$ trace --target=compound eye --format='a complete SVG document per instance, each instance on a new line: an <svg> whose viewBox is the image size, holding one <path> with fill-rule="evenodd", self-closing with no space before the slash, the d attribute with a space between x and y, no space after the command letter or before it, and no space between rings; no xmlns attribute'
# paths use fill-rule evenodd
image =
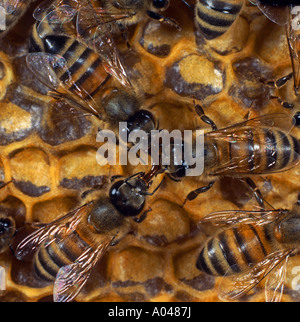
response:
<svg viewBox="0 0 300 322"><path fill-rule="evenodd" d="M169 4L169 0L153 0L153 6L156 8L161 9L166 8Z"/></svg>

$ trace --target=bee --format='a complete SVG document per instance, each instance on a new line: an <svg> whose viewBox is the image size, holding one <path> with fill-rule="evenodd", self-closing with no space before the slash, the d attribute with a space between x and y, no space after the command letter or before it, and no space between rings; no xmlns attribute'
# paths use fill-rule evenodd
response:
<svg viewBox="0 0 300 322"><path fill-rule="evenodd" d="M103 191L87 191L81 196L86 200L83 205L51 223L44 225L23 240L17 247L15 253L16 257L21 260L36 250L33 262L35 275L46 282L54 282L54 301L70 301L76 297L88 279L96 263L102 258L109 248L117 243L127 235L132 229L132 220L138 223L144 220L150 209L144 211L146 196L155 194L161 183L151 192L148 190L159 168L154 165L148 173L138 173L123 180L119 180L112 184L108 194ZM88 195L91 200L87 199Z"/></svg>
<svg viewBox="0 0 300 322"><path fill-rule="evenodd" d="M133 90L115 50L112 47L107 49L105 44L101 55L96 51L74 38L63 34L52 34L52 25L42 21L40 24L35 24L33 31L31 40L32 46L36 52L28 54L26 58L27 66L38 79L50 89L49 95L57 99L52 104L59 104L60 107L80 109L89 115L93 115L106 122L115 128L117 122L128 121L128 132L137 129L145 130L150 133L151 130L156 128L156 122L151 112L140 109L141 104ZM125 86L121 88L107 88L106 84L110 79L112 74ZM111 63L115 66L113 69L107 65L107 59L101 59L108 54L112 58Z"/></svg>
<svg viewBox="0 0 300 322"><path fill-rule="evenodd" d="M291 210L283 209L264 211L224 211L213 213L204 217L200 224L208 223L221 228L217 234L209 239L202 248L196 262L196 267L207 274L217 276L225 276L220 285L219 297L223 300L235 300L249 292L265 278L266 278L265 290L266 298L268 302L281 300L286 274L287 263L289 257L296 254L299 249L300 243L300 215L299 206L299 202Z"/></svg>
<svg viewBox="0 0 300 322"><path fill-rule="evenodd" d="M196 110L201 119L212 127L212 131L204 134L204 170L198 179L210 182L207 186L199 188L189 193L184 202L195 199L199 194L205 192L212 187L217 178L225 175L240 178L246 178L249 176L265 174L266 175L288 170L299 164L300 145L299 140L288 133L295 123L295 119L287 114L276 113L253 118L248 120L219 130L212 120L205 115L201 106L197 105ZM181 162L164 167L164 171L166 171L172 179L179 180L186 176L186 170L190 168L182 157ZM194 150L193 157L197 153Z"/></svg>
<svg viewBox="0 0 300 322"><path fill-rule="evenodd" d="M226 32L234 22L238 16L242 8L245 1L243 0L197 0L195 8L195 22L196 26L207 40L211 40L221 36Z"/></svg>
<svg viewBox="0 0 300 322"><path fill-rule="evenodd" d="M1 14L5 15L0 17L5 18L3 29L1 27L0 31L0 35L3 35L13 27L25 13L33 0L0 0L0 4Z"/></svg>

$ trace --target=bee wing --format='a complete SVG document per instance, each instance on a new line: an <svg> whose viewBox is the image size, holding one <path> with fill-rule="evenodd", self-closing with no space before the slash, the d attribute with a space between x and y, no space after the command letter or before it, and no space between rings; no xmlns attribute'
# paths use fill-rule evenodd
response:
<svg viewBox="0 0 300 322"><path fill-rule="evenodd" d="M106 252L114 238L114 236L108 236L107 238L106 236L94 251L90 248L86 251L73 263L69 265L61 267L56 277L53 293L55 302L68 302L75 298L78 294L87 281L90 275L93 268Z"/></svg>
<svg viewBox="0 0 300 322"><path fill-rule="evenodd" d="M283 265L285 265L287 258L295 250L291 249L287 249L274 252L265 257L265 259L255 265L249 270L246 273L229 277L225 275L222 280L219 286L219 292L218 294L220 299L226 301L231 301L236 300L247 293L251 290L256 286L275 269L284 272ZM278 300L281 296L280 292L283 287L283 275L278 274L276 286L271 282L267 287L267 299L274 299Z"/></svg>
<svg viewBox="0 0 300 322"><path fill-rule="evenodd" d="M226 137L225 133L232 132L238 129L240 130L244 127L253 127L278 128L287 132L289 132L293 128L295 124L295 120L293 116L283 113L272 113L253 118L245 121L240 122L224 128L214 131L208 133L208 135L212 137L216 136L221 137L223 136Z"/></svg>
<svg viewBox="0 0 300 322"><path fill-rule="evenodd" d="M33 14L33 17L38 21L42 21L45 17L46 16L51 13L51 16L49 16L50 20L48 21L55 23L61 23L61 18L64 15L58 15L56 14L60 12L62 14L65 12L65 18L69 17L70 21L75 16L77 9L78 11L79 4L77 0L68 0L68 4L64 4L64 0L59 0L55 1L51 0L45 0L37 6ZM54 11L58 10L56 13Z"/></svg>
<svg viewBox="0 0 300 322"><path fill-rule="evenodd" d="M280 302L284 288L284 283L286 278L287 266L288 261L290 254L287 254L285 258L278 265L269 275L266 282L265 289L265 294L266 302Z"/></svg>
<svg viewBox="0 0 300 322"><path fill-rule="evenodd" d="M90 209L90 202L77 209L54 221L48 224L43 225L42 227L35 231L20 242L16 249L15 254L16 258L20 260L33 253L45 240L49 240L50 243L59 236L65 236L74 231L82 216L85 213Z"/></svg>
<svg viewBox="0 0 300 322"><path fill-rule="evenodd" d="M62 57L57 55L53 55L46 53L40 52L38 53L32 53L27 55L26 60L28 67L38 79L38 80L49 88L55 91L58 89L61 83L56 74L53 67L58 67L64 69L67 73L67 65L65 59Z"/></svg>
<svg viewBox="0 0 300 322"><path fill-rule="evenodd" d="M283 154L279 160L277 157L277 153L271 149L268 148L268 142L271 148L274 144L270 139L266 138L266 142L265 146L261 146L261 153L267 153L267 165L262 162L255 163L257 164L251 164L253 160L255 157L255 153L251 156L250 151L245 155L241 154L228 160L224 158L211 170L210 175L214 176L225 175L250 175L255 173L258 174L267 174L276 173L289 170L296 166L300 160L300 156L294 151L294 158L291 162L291 157L289 153ZM204 135L207 137L217 141L218 145L227 144L229 143L233 149L236 144L238 148L240 144L247 146L248 142L254 142L253 133L252 128L257 127L258 125L262 126L261 118L256 118L225 129L211 132ZM276 146L285 146L284 138L276 138ZM276 166L279 162L286 164L285 169ZM251 128L244 127L244 125L251 125ZM294 118L287 118L290 120L294 120ZM272 120L272 119L266 118L266 120ZM249 170L249 163L251 167ZM270 124L270 130L272 127ZM257 125L253 124L257 123Z"/></svg>
<svg viewBox="0 0 300 322"><path fill-rule="evenodd" d="M257 7L261 10L266 17L273 22L279 25L284 25L287 23L288 19L289 7L287 6L282 6L278 7L269 5L267 5L258 0L256 2Z"/></svg>
<svg viewBox="0 0 300 322"><path fill-rule="evenodd" d="M132 86L118 52L116 45L110 32L110 25L105 21L104 17L112 17L112 19L117 19L112 15L111 15L101 8L82 7L79 11L77 17L77 30L79 39L98 53L103 60L103 64L107 72L118 80L123 85L127 87Z"/></svg>
<svg viewBox="0 0 300 322"><path fill-rule="evenodd" d="M201 220L200 220L199 224L207 223L211 224L215 226L224 226L240 224L253 224L258 225L270 223L275 221L278 217L283 216L284 210L278 210L264 211L266 212L260 211L251 211L234 210L230 211L221 211L212 213L206 216Z"/></svg>
<svg viewBox="0 0 300 322"><path fill-rule="evenodd" d="M299 30L299 26L298 22L299 18L297 16L298 12L293 12L295 11L291 10L290 15L286 29L287 36L290 53L292 64L293 73L294 81L294 87L297 93L300 83L300 59L299 55L300 51L300 44L299 37L300 35Z"/></svg>
<svg viewBox="0 0 300 322"><path fill-rule="evenodd" d="M100 116L99 107L98 105L85 89L83 88L74 81L70 71L66 60L62 56L49 54L42 52L37 53L32 53L27 55L26 60L28 67L39 80L41 82L48 87L61 95L66 99L72 102L72 104L90 113L99 117ZM74 88L74 91L78 97L82 100L82 103L77 102L72 96L69 92L70 87ZM59 79L55 71L59 72L62 71L64 80L63 82ZM87 102L87 97L89 98Z"/></svg>
<svg viewBox="0 0 300 322"><path fill-rule="evenodd" d="M25 1L23 0L0 0L0 7L4 8L6 14L8 15L12 14L18 10L24 5Z"/></svg>

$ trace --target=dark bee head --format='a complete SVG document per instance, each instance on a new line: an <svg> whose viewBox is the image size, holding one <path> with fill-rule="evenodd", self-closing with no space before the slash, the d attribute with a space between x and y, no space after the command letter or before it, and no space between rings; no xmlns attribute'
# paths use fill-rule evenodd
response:
<svg viewBox="0 0 300 322"><path fill-rule="evenodd" d="M109 232L114 229L122 225L123 221L123 217L115 208L107 198L107 200L99 199L95 203L88 217L88 224L95 232L99 234L103 234Z"/></svg>
<svg viewBox="0 0 300 322"><path fill-rule="evenodd" d="M167 9L167 8L169 5L169 0L153 0L153 7L157 9L164 10L162 9Z"/></svg>
<svg viewBox="0 0 300 322"><path fill-rule="evenodd" d="M283 217L277 224L275 230L275 236L278 241L283 244L293 245L298 246L300 245L300 213L296 211L283 211L282 217Z"/></svg>
<svg viewBox="0 0 300 322"><path fill-rule="evenodd" d="M132 116L139 110L139 105L138 101L135 96L128 93L122 90L114 90L103 102L103 106L108 117L113 120L122 121L126 121Z"/></svg>
<svg viewBox="0 0 300 322"><path fill-rule="evenodd" d="M15 222L13 218L0 215L0 253L3 251L10 245L11 239L14 236L15 232Z"/></svg>
<svg viewBox="0 0 300 322"><path fill-rule="evenodd" d="M144 110L139 110L139 111L135 113L132 117L128 119L127 124L128 133L141 130L148 134L150 134L152 130L156 130L156 123L153 115L151 112Z"/></svg>
<svg viewBox="0 0 300 322"><path fill-rule="evenodd" d="M145 181L138 177L134 177L127 179L118 181L112 185L109 194L110 199L113 205L125 216L135 216L141 213L144 207L146 198L144 194L148 192L148 187Z"/></svg>

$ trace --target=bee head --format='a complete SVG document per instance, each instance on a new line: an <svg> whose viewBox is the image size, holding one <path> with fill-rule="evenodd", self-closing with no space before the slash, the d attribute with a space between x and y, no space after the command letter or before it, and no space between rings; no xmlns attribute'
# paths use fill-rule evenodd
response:
<svg viewBox="0 0 300 322"><path fill-rule="evenodd" d="M135 216L141 213L141 212L144 207L146 198L145 199L145 194L148 190L146 182L139 177L131 177L133 178L118 181L112 185L109 194L110 199L113 205L125 216Z"/></svg>

